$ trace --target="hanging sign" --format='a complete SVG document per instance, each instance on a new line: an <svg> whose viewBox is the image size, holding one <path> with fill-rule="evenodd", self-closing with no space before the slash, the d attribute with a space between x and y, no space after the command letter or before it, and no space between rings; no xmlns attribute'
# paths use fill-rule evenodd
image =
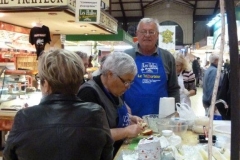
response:
<svg viewBox="0 0 240 160"><path fill-rule="evenodd" d="M100 18L101 8L100 0L76 0L75 18L75 21L78 22L85 23L83 22L90 23L94 23L98 24L100 22Z"/></svg>
<svg viewBox="0 0 240 160"><path fill-rule="evenodd" d="M116 20L106 13L105 12L101 12L100 17L100 22L101 23L97 24L115 33L117 33L118 24Z"/></svg>

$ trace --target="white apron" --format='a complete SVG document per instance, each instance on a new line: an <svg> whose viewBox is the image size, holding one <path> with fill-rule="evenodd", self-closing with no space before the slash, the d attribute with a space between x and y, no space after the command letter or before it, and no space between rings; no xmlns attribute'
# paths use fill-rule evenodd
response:
<svg viewBox="0 0 240 160"><path fill-rule="evenodd" d="M191 106L191 102L189 97L183 93L181 92L185 89L184 84L183 78L182 71L178 77L178 83L180 87L180 103L187 103L185 104L189 105L190 108Z"/></svg>

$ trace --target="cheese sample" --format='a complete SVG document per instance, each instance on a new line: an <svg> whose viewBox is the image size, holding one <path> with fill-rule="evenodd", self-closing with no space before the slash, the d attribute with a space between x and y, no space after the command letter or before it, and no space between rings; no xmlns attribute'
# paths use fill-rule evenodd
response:
<svg viewBox="0 0 240 160"><path fill-rule="evenodd" d="M160 144L160 138L155 136L152 136L146 139L141 139L138 144L138 160L159 160L160 158L161 147Z"/></svg>

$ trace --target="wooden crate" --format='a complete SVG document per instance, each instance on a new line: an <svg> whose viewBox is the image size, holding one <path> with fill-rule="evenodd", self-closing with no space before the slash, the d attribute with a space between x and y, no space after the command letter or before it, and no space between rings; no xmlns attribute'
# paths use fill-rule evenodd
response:
<svg viewBox="0 0 240 160"><path fill-rule="evenodd" d="M21 69L25 69L35 71L37 71L38 61L36 60L36 56L17 56L16 59L16 70Z"/></svg>

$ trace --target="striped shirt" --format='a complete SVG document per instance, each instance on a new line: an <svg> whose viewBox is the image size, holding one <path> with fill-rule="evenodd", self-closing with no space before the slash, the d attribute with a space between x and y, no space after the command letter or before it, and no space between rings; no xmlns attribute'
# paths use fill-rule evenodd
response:
<svg viewBox="0 0 240 160"><path fill-rule="evenodd" d="M196 92L195 77L195 73L194 75L193 71L188 71L184 70L183 72L182 70L182 74L184 83L184 87L188 90L195 90Z"/></svg>

